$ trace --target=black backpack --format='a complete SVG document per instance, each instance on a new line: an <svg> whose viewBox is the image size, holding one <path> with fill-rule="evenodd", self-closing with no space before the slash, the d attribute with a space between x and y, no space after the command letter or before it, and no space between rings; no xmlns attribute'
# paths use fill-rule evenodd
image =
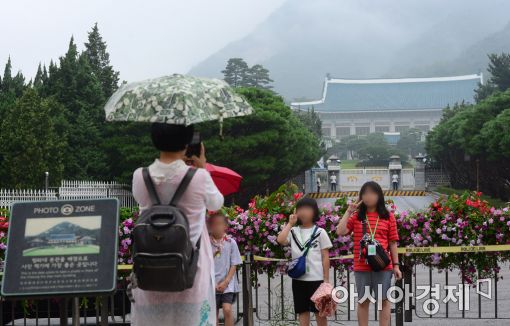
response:
<svg viewBox="0 0 510 326"><path fill-rule="evenodd" d="M179 292L192 287L196 273L200 246L200 237L195 249L190 239L189 221L183 212L176 206L196 172L195 168L189 168L178 187L169 204L161 204L153 183L147 168L143 168L142 173L152 204L150 208L144 211L139 217L132 232L133 246L133 268L138 287L143 290L171 292Z"/></svg>

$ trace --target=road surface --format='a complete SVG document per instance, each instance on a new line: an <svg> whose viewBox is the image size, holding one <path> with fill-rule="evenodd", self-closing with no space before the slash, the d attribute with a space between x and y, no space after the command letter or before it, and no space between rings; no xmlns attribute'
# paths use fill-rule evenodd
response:
<svg viewBox="0 0 510 326"><path fill-rule="evenodd" d="M407 210L422 210L428 206L436 199L435 195L430 194L425 196L401 196L391 197L389 196L385 199L392 199L397 207L397 211L399 212ZM334 204L336 200L335 198L324 198L320 199L317 199L319 206L324 205L330 204Z"/></svg>

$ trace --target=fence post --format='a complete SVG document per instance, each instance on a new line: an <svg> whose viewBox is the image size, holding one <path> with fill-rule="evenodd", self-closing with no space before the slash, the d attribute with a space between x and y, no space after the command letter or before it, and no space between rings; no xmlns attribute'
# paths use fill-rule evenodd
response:
<svg viewBox="0 0 510 326"><path fill-rule="evenodd" d="M61 298L59 301L59 325L62 326L67 326L68 324L68 298Z"/></svg>
<svg viewBox="0 0 510 326"><path fill-rule="evenodd" d="M407 284L407 288L411 289L412 287L412 271L413 267L412 263L408 263L408 264L403 265L403 283L404 291L406 290L406 286ZM413 304L412 299L409 303L408 309L405 308L405 301L403 306L404 312L404 321L407 322L412 322L412 311L414 307L412 306ZM405 294L404 297L405 299Z"/></svg>
<svg viewBox="0 0 510 326"><path fill-rule="evenodd" d="M404 275L402 275L402 279L398 280L395 282L395 286L399 288L403 291L404 295L402 300L396 302L395 311L396 326L403 326L404 322L404 318L405 300L406 296L405 296ZM399 266L402 268L402 272L403 274L407 266L403 265ZM399 261L402 265L402 258L400 254L399 257Z"/></svg>
<svg viewBox="0 0 510 326"><path fill-rule="evenodd" d="M243 302L243 326L254 326L253 313L252 293L251 278L251 270L252 256L250 252L245 252L245 259L242 266L242 280Z"/></svg>

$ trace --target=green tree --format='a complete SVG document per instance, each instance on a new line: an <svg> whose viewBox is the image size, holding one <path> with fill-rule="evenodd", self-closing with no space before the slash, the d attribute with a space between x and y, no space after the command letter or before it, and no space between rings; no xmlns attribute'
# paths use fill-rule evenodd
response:
<svg viewBox="0 0 510 326"><path fill-rule="evenodd" d="M141 166L147 166L160 154L154 147L150 138L150 124L131 122L113 122L106 125L106 136L101 144L101 148L104 152L106 156L106 163L108 167L108 175L104 177L109 180L116 180L120 182L130 184L132 180L132 175L135 169Z"/></svg>
<svg viewBox="0 0 510 326"><path fill-rule="evenodd" d="M312 108L305 111L306 110L295 110L294 112L304 125L320 139L322 139L322 122L319 115L315 112L314 108L312 106Z"/></svg>
<svg viewBox="0 0 510 326"><path fill-rule="evenodd" d="M29 89L16 101L16 105L8 109L1 126L3 132L0 135L0 152L3 159L1 172L2 176L2 186L20 188L24 187L33 188L41 188L44 182L44 172L48 171L54 180L60 180L63 170L63 157L62 149L65 145L65 136L57 133L54 122L51 117L63 108L56 101L49 99L42 99L35 90Z"/></svg>
<svg viewBox="0 0 510 326"><path fill-rule="evenodd" d="M478 103L490 95L498 91L503 92L510 88L510 53L502 53L500 54L488 54L489 62L488 71L491 77L487 81L485 85L480 84L478 89L476 91L475 98Z"/></svg>
<svg viewBox="0 0 510 326"><path fill-rule="evenodd" d="M303 172L314 165L321 155L320 139L309 131L285 103L281 97L268 90L256 88L240 88L239 93L245 97L256 110L252 115L244 117L228 119L224 120L224 140L220 139L218 135L219 128L217 122L209 122L200 126L205 142L208 159L211 163L229 167L241 174L244 178L241 192L235 197L238 203L245 204L254 194L263 194L267 190L272 191L291 178Z"/></svg>
<svg viewBox="0 0 510 326"><path fill-rule="evenodd" d="M506 200L510 199L510 188L507 180L510 180L510 169L507 164L509 157L504 147L508 140L507 129L501 125L507 121L508 115L505 111L510 107L510 89L505 92L497 92L475 105L463 106L458 108L454 115L441 121L427 136L426 147L428 155L434 160L441 163L448 172L453 186L457 188L470 189L476 189L477 184L481 185L480 190L490 195Z"/></svg>
<svg viewBox="0 0 510 326"><path fill-rule="evenodd" d="M250 67L247 73L247 78L249 86L252 87L271 89L270 83L274 81L269 77L269 70L265 68L259 64L257 64Z"/></svg>
<svg viewBox="0 0 510 326"><path fill-rule="evenodd" d="M102 179L107 172L105 154L99 146L104 138L104 118L103 107L105 100L100 82L95 75L85 54L79 54L72 37L67 53L59 59L59 67L50 62L50 73L48 81L48 89L67 109L66 117L72 130L69 134L69 150L66 154L66 160L64 176L71 179Z"/></svg>
<svg viewBox="0 0 510 326"><path fill-rule="evenodd" d="M412 157L416 156L419 153L425 153L425 143L421 139L422 132L418 129L412 128L401 133L400 138L396 146L401 152Z"/></svg>
<svg viewBox="0 0 510 326"><path fill-rule="evenodd" d="M16 97L20 97L24 91L25 85L25 78L21 72L18 72L13 78L12 73L12 67L11 58L9 57L4 69L3 79L2 80L0 92L5 93L13 93Z"/></svg>
<svg viewBox="0 0 510 326"><path fill-rule="evenodd" d="M224 75L224 80L230 85L235 88L240 87L244 87L249 86L249 68L247 63L241 58L232 58L228 60L226 67L222 72Z"/></svg>
<svg viewBox="0 0 510 326"><path fill-rule="evenodd" d="M101 84L104 96L107 97L111 96L118 87L119 76L119 72L115 71L110 63L109 53L107 51L107 46L105 40L104 42L101 35L100 35L97 23L96 23L88 34L88 42L85 43L86 50L84 52L87 57L93 71L97 78Z"/></svg>
<svg viewBox="0 0 510 326"><path fill-rule="evenodd" d="M500 90L498 91L504 91L510 88L510 53L503 53L501 54L489 54L489 65L488 70L491 75L490 81Z"/></svg>
<svg viewBox="0 0 510 326"><path fill-rule="evenodd" d="M354 135L351 135L342 140L343 143L345 143L345 146L348 152L348 157L354 159L361 148L367 146L367 140L358 136Z"/></svg>
<svg viewBox="0 0 510 326"><path fill-rule="evenodd" d="M12 65L10 55L4 69L2 85L1 91L5 93L11 91L12 87Z"/></svg>

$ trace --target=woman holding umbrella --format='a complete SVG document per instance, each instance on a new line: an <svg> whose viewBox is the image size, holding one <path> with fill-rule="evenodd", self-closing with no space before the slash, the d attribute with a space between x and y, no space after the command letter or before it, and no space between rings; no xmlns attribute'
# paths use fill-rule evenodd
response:
<svg viewBox="0 0 510 326"><path fill-rule="evenodd" d="M216 322L215 301L214 267L210 242L205 222L205 210L219 210L223 204L223 197L213 182L209 173L205 169L206 159L203 150L200 157L193 156L193 165L198 169L180 201L179 208L185 213L190 225L190 238L193 244L200 240L200 247L198 267L193 287L181 292L167 292L145 291L135 287L132 292L134 302L132 306L132 325L200 325L208 322L212 325ZM162 202L169 202L177 187L189 168L183 160L187 145L190 141L193 133L193 126L184 126L154 123L151 128L151 135L154 146L160 151L160 157L149 166L149 172L154 184L158 195ZM140 167L133 174L133 194L140 207L141 212L150 207L151 201L143 179L142 170Z"/></svg>
<svg viewBox="0 0 510 326"><path fill-rule="evenodd" d="M110 121L136 121L152 123L151 136L154 145L160 152L160 156L147 169L155 187L155 191L162 202L169 202L189 168L184 161L187 146L191 142L194 130L193 124L211 120L219 120L220 124L226 118L251 114L253 109L246 101L232 90L224 81L186 76L176 74L145 81L124 85L110 98L105 107L106 119ZM213 256L208 232L205 223L206 209L217 210L222 207L224 199L206 168L205 152L202 144L200 156L192 156L193 165L197 170L177 205L188 219L190 241L196 246L198 240L200 245L197 270L192 287L180 292L145 291L132 284L132 325L212 325L216 323L214 268ZM133 172L133 194L140 207L141 212L151 207L152 203L144 181L142 167Z"/></svg>

